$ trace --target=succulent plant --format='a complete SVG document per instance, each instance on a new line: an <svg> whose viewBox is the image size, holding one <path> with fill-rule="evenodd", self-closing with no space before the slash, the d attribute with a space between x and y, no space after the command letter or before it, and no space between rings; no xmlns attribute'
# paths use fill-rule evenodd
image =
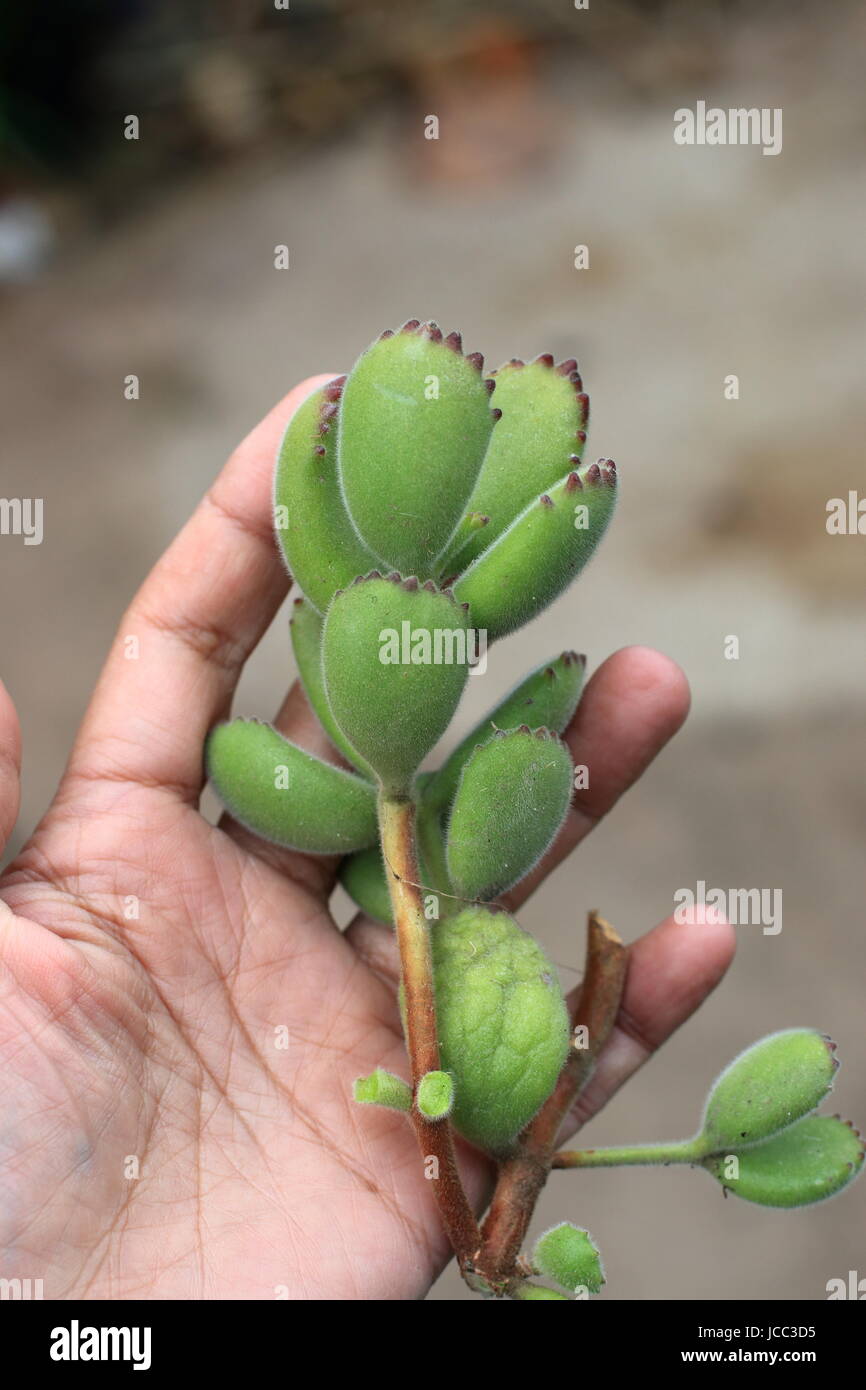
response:
<svg viewBox="0 0 866 1390"><path fill-rule="evenodd" d="M583 462L589 404L575 360L512 360L485 375L481 354L464 354L460 335L414 319L372 342L351 371L310 394L288 425L275 466L276 542L303 597L296 598L290 635L300 678L311 707L343 765L316 757L257 720L237 719L211 730L205 760L215 788L238 821L274 843L310 853L342 856L340 880L363 911L395 928L401 963L401 1003L411 1081L380 1068L355 1083L354 1100L404 1112L415 1126L425 1161L437 1160L436 1197L467 1283L486 1296L555 1301L598 1292L604 1280L598 1253L586 1231L564 1222L541 1237L530 1261L519 1255L534 1205L550 1169L660 1162L700 1165L731 1191L764 1205L789 1206L827 1196L851 1178L862 1164L863 1145L849 1125L812 1113L830 1089L836 1063L825 1037L807 1028L774 1035L739 1057L712 1088L699 1135L677 1144L555 1153L559 1123L578 1098L617 1017L628 956L612 927L591 915L582 1001L570 1016L552 962L503 907L501 896L527 876L552 844L569 813L574 772L564 735L580 698L586 659L568 651L539 666L506 695L433 772L420 770L455 716L468 677L489 644L528 623L575 579L595 551L613 513L618 479L612 461ZM480 1230L461 1183L454 1133L496 1158L500 1173L489 1217ZM580 1042L582 1009L594 1020L589 1048ZM554 1280L565 1293L534 1282L529 1272Z"/></svg>

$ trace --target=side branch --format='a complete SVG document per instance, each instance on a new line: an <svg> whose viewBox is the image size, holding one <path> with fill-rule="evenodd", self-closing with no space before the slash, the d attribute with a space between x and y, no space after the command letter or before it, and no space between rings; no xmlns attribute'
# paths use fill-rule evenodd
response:
<svg viewBox="0 0 866 1390"><path fill-rule="evenodd" d="M553 1155L552 1169L592 1168L639 1165L695 1164L708 1155L701 1136L694 1139L649 1145L616 1147L582 1150L562 1150Z"/></svg>
<svg viewBox="0 0 866 1390"><path fill-rule="evenodd" d="M617 1019L626 981L628 962L628 951L618 934L610 924L596 913L591 913L589 919L585 971L572 1019L573 1038L579 1029L586 1029L588 1046L584 1048L572 1046L564 1071L565 1083L558 1098L560 1125L592 1075L599 1056L609 1038Z"/></svg>

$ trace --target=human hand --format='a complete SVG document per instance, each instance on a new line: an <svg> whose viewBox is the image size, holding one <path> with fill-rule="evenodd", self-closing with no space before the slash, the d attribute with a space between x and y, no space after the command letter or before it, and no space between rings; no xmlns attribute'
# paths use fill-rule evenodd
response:
<svg viewBox="0 0 866 1390"><path fill-rule="evenodd" d="M272 461L287 419L306 394L328 377L316 377L292 391L240 446L197 511L146 581L123 619L52 806L0 881L0 1275L43 1278L46 1298L265 1298L382 1299L422 1297L450 1256L411 1128L401 1116L352 1104L352 1079L379 1066L408 1074L396 998L396 957L390 931L361 918L340 934L327 911L338 864L265 845L227 817L214 827L199 814L204 734L227 715L241 669L286 595L287 580L271 533ZM660 654L635 647L609 657L590 681L566 736L576 762L593 765L592 790L578 791L564 831L538 871L507 900L513 909L575 845L638 777L686 716L688 693L680 670ZM732 933L723 923L678 925L670 918L635 943L620 1017L574 1120L584 1122L694 1010L722 977L733 952ZM14 707L0 686L0 844L6 842L17 812L20 745ZM293 688L274 723L282 732L322 756L332 756L299 688ZM481 1206L491 1177L487 1160L466 1146L460 1150L467 1187Z"/></svg>

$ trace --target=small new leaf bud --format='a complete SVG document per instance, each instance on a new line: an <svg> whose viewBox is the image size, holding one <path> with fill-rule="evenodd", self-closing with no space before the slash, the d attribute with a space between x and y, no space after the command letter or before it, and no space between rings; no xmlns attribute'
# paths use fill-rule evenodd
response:
<svg viewBox="0 0 866 1390"><path fill-rule="evenodd" d="M605 1281L603 1269L599 1254L588 1232L564 1221L547 1231L539 1238L533 1251L532 1262L536 1271L555 1281L573 1293L580 1288L585 1288L591 1293L598 1293Z"/></svg>
<svg viewBox="0 0 866 1390"><path fill-rule="evenodd" d="M744 1149L712 1155L703 1160L703 1165L726 1189L751 1202L773 1207L790 1208L818 1202L839 1191L857 1176L864 1162L864 1143L852 1126L837 1117L808 1116L767 1140Z"/></svg>
<svg viewBox="0 0 866 1390"><path fill-rule="evenodd" d="M324 762L283 737L271 725L255 720L238 719L216 726L208 736L205 753L206 770L218 795L234 818L256 834L279 845L315 854L346 854L374 843L377 835L376 800L373 784Z"/></svg>
<svg viewBox="0 0 866 1390"><path fill-rule="evenodd" d="M345 857L340 869L340 882L362 911L383 924L393 926L393 911L382 858L381 845ZM437 879L428 866L428 858L431 864L444 862L444 841L438 816L425 805L422 798L416 824L418 839L417 850L420 885L425 894L437 895ZM420 774L416 783L416 790L421 791L431 774Z"/></svg>
<svg viewBox="0 0 866 1390"><path fill-rule="evenodd" d="M374 1104L405 1112L411 1110L412 1098L412 1089L405 1081L381 1068L377 1068L370 1076L358 1078L354 1083L353 1097L356 1102L364 1104Z"/></svg>
<svg viewBox="0 0 866 1390"><path fill-rule="evenodd" d="M425 1074L418 1083L416 1102L419 1112L427 1118L433 1120L443 1119L451 1113L454 1099L454 1086L453 1079L446 1071L432 1071Z"/></svg>
<svg viewBox="0 0 866 1390"><path fill-rule="evenodd" d="M732 1150L768 1138L815 1109L830 1091L838 1064L834 1056L833 1046L825 1036L812 1029L792 1029L771 1035L754 1044L731 1063L717 1080L707 1099L701 1137L708 1153Z"/></svg>

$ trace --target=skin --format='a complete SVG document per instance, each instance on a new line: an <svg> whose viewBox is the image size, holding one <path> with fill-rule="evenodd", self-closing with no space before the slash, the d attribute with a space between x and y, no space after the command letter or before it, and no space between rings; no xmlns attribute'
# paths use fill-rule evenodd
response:
<svg viewBox="0 0 866 1390"><path fill-rule="evenodd" d="M203 740L211 724L226 717L242 667L286 595L289 583L270 535L271 475L274 453L291 412L324 377L311 378L287 396L241 444L191 519L149 576L124 616L52 805L0 883L0 1276L44 1278L45 1298L421 1299L449 1257L415 1141L404 1117L351 1103L352 1080L378 1066L407 1075L396 1000L396 965L390 932L360 918L342 935L327 913L336 864L265 846L225 817L216 827L199 814ZM568 823L544 865L508 900L513 908L584 838L682 724L689 696L682 672L659 653L632 647L609 658L593 676L567 737L577 762L592 765L591 790L578 792ZM633 945L629 983L619 1023L568 1132L590 1116L696 1008L721 978L733 954L732 930L719 920L682 926L668 919ZM0 848L16 822L21 738L13 703L0 685ZM327 745L297 687L281 708L276 726L318 753ZM466 1182L480 1206L489 1187L490 1166L469 1148L461 1150ZM138 659L126 657L130 634L139 638ZM289 1047L275 1045L284 1026Z"/></svg>

